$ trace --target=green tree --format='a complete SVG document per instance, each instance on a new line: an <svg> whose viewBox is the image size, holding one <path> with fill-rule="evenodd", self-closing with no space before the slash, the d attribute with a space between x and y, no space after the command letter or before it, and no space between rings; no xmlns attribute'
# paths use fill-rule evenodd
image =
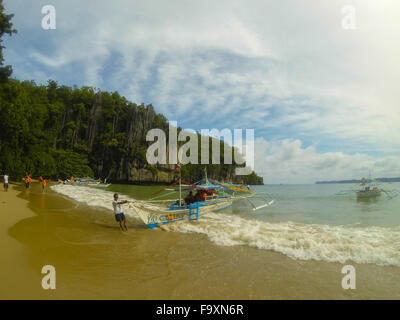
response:
<svg viewBox="0 0 400 320"><path fill-rule="evenodd" d="M2 38L5 34L12 35L12 33L16 33L17 32L13 27L11 20L14 15L12 14L6 14L5 11L3 4L3 0L0 0L0 83L3 82L7 81L7 79L11 76L12 72L12 67L8 65L4 67L4 61L3 52L4 46L2 46L2 42L3 42Z"/></svg>
<svg viewBox="0 0 400 320"><path fill-rule="evenodd" d="M59 150L55 150L53 153L54 158L56 162L57 172L57 177L64 179L68 178L72 176L77 177L93 177L93 172L89 165L87 158L77 153L70 151Z"/></svg>

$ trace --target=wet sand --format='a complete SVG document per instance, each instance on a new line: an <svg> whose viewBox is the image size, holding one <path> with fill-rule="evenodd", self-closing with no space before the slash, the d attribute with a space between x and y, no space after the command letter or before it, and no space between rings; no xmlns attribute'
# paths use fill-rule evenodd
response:
<svg viewBox="0 0 400 320"><path fill-rule="evenodd" d="M34 271L29 263L29 256L32 254L29 248L9 234L9 230L20 221L35 217L35 213L28 208L28 202L21 199L17 196L20 192L15 190L15 185L10 185L8 192L0 191L0 272L0 299L17 299L36 298L28 292L37 292L39 298L40 291L34 290L36 285L41 283L40 273Z"/></svg>
<svg viewBox="0 0 400 320"><path fill-rule="evenodd" d="M129 233L122 233L114 219L112 212L102 209L95 209L80 205L49 190L43 194L38 183L27 192L20 187L12 186L8 193L0 192L0 232L1 246L0 299L226 299L400 299L400 269L395 267L381 267L367 264L359 265L351 263L357 270L357 290L343 290L341 286L343 264L294 260L279 253L244 246L226 247L215 245L205 235L168 232L161 230L149 230L139 221L133 218L128 219ZM48 291L41 289L41 268L47 264L55 266L57 274L57 289Z"/></svg>

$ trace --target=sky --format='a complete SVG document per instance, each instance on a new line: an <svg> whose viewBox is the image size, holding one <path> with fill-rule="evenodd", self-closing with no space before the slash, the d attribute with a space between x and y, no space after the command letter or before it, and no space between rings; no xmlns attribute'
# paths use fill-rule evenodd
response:
<svg viewBox="0 0 400 320"><path fill-rule="evenodd" d="M315 0L203 1L175 0L164 1L48 0L4 0L7 12L14 13L13 24L19 33L5 40L5 62L13 66L15 78L45 84L49 78L66 85L87 85L110 91L117 91L133 102L151 104L168 119L177 121L180 127L193 129L255 129L255 170L268 183L312 183L316 181L360 178L371 174L375 177L400 177L400 118L398 85L400 76L400 2L396 0ZM56 9L56 30L44 30L41 25L44 16L41 12L44 5L53 5ZM342 23L349 13L342 10L347 4L354 7L355 29L345 29Z"/></svg>

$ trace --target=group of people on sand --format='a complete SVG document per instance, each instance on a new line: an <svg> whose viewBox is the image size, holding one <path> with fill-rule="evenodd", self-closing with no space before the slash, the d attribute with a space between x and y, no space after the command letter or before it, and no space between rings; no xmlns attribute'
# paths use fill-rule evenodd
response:
<svg viewBox="0 0 400 320"><path fill-rule="evenodd" d="M112 203L112 205L114 210L115 220L120 223L119 224L122 231L128 231L128 229L126 223L126 218L121 208L121 204L125 204L130 202L126 200L119 201L119 196L116 192L114 195L114 199ZM26 189L29 189L32 180L29 173L25 173L24 180ZM9 178L8 174L5 173L5 174L1 176L3 177L4 191L7 192L9 183ZM38 179L42 186L42 190L44 191L47 187L47 183L46 179L41 176Z"/></svg>
<svg viewBox="0 0 400 320"><path fill-rule="evenodd" d="M28 190L30 187L32 180L32 179L29 173L26 173L23 179L24 181L26 190ZM4 191L6 192L8 191L9 183L9 178L8 174L4 173L6 174L2 175L3 179ZM42 187L42 189L44 192L47 186L47 180L41 176L39 177L39 181Z"/></svg>
<svg viewBox="0 0 400 320"><path fill-rule="evenodd" d="M30 183L31 185L32 180L29 173L26 173L24 179L26 190L30 188ZM38 179L44 193L45 189L46 191L47 184L47 180L41 176Z"/></svg>
<svg viewBox="0 0 400 320"><path fill-rule="evenodd" d="M47 182L46 179L41 176L39 178L39 182L40 182L42 186L42 189L44 192L47 186Z"/></svg>

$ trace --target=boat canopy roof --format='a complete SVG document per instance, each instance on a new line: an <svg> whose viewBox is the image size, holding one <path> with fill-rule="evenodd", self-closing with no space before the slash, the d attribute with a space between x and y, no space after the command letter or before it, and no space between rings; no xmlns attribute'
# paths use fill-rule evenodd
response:
<svg viewBox="0 0 400 320"><path fill-rule="evenodd" d="M231 195L228 193L239 192L252 192L246 189L239 185L228 184L216 181L216 180L205 178L195 183L191 183L181 179L181 188L183 191L194 190L213 190L221 195L227 196ZM179 181L174 181L173 183L151 195L151 198L148 200L154 200L174 194L179 191ZM170 192L163 193L168 190Z"/></svg>

